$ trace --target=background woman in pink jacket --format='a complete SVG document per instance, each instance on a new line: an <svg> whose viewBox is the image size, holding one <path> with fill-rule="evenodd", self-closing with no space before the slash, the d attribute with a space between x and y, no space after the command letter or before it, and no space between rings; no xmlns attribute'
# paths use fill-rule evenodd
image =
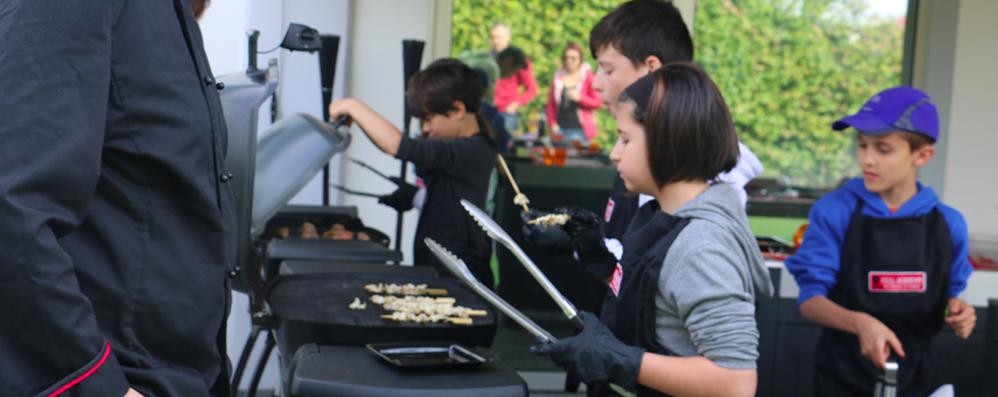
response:
<svg viewBox="0 0 998 397"><path fill-rule="evenodd" d="M592 88L594 76L588 64L583 63L583 52L581 47L573 42L569 42L563 51L562 58L562 68L557 71L550 86L546 108L547 121L555 135L561 135L566 141L575 140L587 142L595 137L597 132L593 111L599 108L601 103L599 93Z"/></svg>

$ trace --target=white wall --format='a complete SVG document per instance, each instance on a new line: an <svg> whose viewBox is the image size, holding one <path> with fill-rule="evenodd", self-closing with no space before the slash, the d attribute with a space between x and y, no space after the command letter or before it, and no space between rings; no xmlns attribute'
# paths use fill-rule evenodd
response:
<svg viewBox="0 0 998 397"><path fill-rule="evenodd" d="M921 181L934 189L941 197L945 197L945 177L950 135L949 127L950 113L952 106L952 91L956 30L960 0L948 1L922 1L916 25L916 39L913 74L913 85L922 89L931 96L940 116L940 136L935 145L937 152L934 160L920 170L919 177Z"/></svg>
<svg viewBox="0 0 998 397"><path fill-rule="evenodd" d="M352 15L352 47L348 57L346 95L360 99L401 128L404 102L403 93L402 39L414 39L428 41L429 32L433 29L431 22L434 2L430 0L397 1L393 0L366 0L354 2ZM348 205L355 205L366 225L388 233L394 239L396 213L388 207L378 204L375 199L345 195L341 203ZM359 129L354 127L354 141L344 156L360 159L388 175L399 175L400 162L383 153L374 146ZM380 193L389 193L394 189L394 185L377 177L368 170L349 164L343 168L343 183L355 189ZM402 244L404 260L409 263L412 258L412 242L419 211L413 210L404 215ZM427 50L423 57L423 65L427 64L432 57ZM407 179L411 184L415 179L410 165ZM418 131L418 122L413 120L411 131Z"/></svg>
<svg viewBox="0 0 998 397"><path fill-rule="evenodd" d="M333 94L334 99L343 96L348 55L350 48L350 20L351 0L284 0L283 4L284 24L282 31L287 28L288 23L295 22L307 25L316 29L322 34L331 34L340 36L340 40ZM321 119L325 111L322 107L318 54L282 51L280 60L281 72L279 92L283 114L304 113L311 114ZM322 196L321 173L290 201L294 204L321 204ZM340 184L339 169L344 163L343 156L336 156L330 164L331 169L330 178L331 183ZM340 200L338 191L331 191L331 204L337 204Z"/></svg>
<svg viewBox="0 0 998 397"><path fill-rule="evenodd" d="M998 33L998 26L994 20L998 13L998 2L991 0L961 0L958 15L954 64L952 78L952 98L947 129L949 136L946 160L944 200L962 212L966 218L971 232L998 235L998 178L994 175L998 167L998 123L995 116L998 111Z"/></svg>

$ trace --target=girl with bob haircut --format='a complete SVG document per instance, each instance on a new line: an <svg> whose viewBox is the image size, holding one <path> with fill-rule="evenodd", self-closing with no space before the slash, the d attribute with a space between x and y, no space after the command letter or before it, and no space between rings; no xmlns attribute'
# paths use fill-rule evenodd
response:
<svg viewBox="0 0 998 397"><path fill-rule="evenodd" d="M463 198L484 209L497 148L489 125L480 113L482 89L478 75L466 65L454 59L440 59L413 75L409 82L407 105L413 115L421 120L422 137L414 139L403 133L393 124L359 100L350 98L334 101L329 106L330 118L351 117L380 150L400 160L412 162L426 186L425 196L416 229L413 252L415 265L433 265L442 274L450 274L422 242L425 237L430 237L450 249L467 263L474 275L486 285L494 285L490 267L491 245L486 235L464 211L459 202ZM378 201L402 211L410 209L419 198L416 187L399 180L399 190Z"/></svg>
<svg viewBox="0 0 998 397"><path fill-rule="evenodd" d="M647 194L656 198L641 207L623 236L623 255L608 283L610 288L599 318L583 311L584 328L579 335L534 348L589 384L591 395L614 395L613 389L624 389L644 395L702 395L753 396L756 388L759 333L754 316L756 296L771 296L772 286L737 193L728 185L714 182L717 175L730 169L737 163L739 148L730 113L717 87L701 68L686 62L668 64L636 81L624 90L615 106L620 136L610 156L629 191ZM573 228L588 228L586 224L600 220L573 216L571 220L564 226L570 235Z"/></svg>

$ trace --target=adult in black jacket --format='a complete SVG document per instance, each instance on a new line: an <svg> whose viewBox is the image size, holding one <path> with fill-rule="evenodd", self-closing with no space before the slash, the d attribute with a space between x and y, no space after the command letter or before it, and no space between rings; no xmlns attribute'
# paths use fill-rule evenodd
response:
<svg viewBox="0 0 998 397"><path fill-rule="evenodd" d="M158 1L106 0L71 1L45 0L5 0L0 7L0 115L0 267L0 303L6 312L0 324L0 395L124 396L227 396L228 390L224 339L229 297L227 273L233 262L232 199L226 182L231 176L223 168L227 138L217 88L204 53L200 34L188 0Z"/></svg>

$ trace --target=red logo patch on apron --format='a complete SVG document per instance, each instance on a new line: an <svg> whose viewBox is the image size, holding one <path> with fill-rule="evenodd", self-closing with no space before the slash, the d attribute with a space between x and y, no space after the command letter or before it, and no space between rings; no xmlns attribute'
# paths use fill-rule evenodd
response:
<svg viewBox="0 0 998 397"><path fill-rule="evenodd" d="M609 284L610 287L615 296L619 296L619 291L622 279L622 268L619 262L615 265L615 269L611 277Z"/></svg>
<svg viewBox="0 0 998 397"><path fill-rule="evenodd" d="M878 271L870 271L868 274L868 291L876 293L920 293L926 291L927 281L927 274L923 271L902 271L898 272Z"/></svg>
<svg viewBox="0 0 998 397"><path fill-rule="evenodd" d="M604 214L604 221L608 223L609 223L612 217L614 206L615 208L615 201L611 198L609 198L608 201Z"/></svg>

